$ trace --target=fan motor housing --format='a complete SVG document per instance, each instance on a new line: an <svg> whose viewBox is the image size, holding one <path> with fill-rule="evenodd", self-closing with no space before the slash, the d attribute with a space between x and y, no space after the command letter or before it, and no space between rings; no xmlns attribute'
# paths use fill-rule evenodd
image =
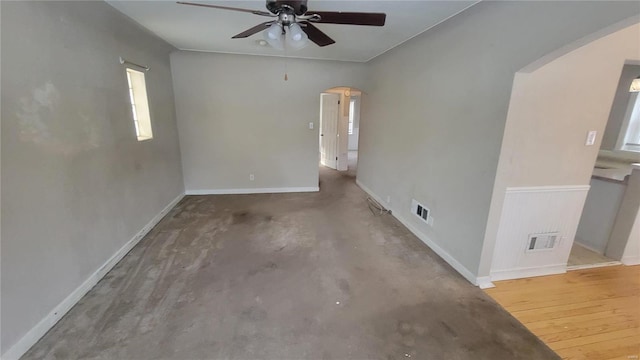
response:
<svg viewBox="0 0 640 360"><path fill-rule="evenodd" d="M304 15L307 11L307 0L267 0L266 7L270 12L274 14L278 14L282 9L283 5L285 5L293 9L294 15Z"/></svg>

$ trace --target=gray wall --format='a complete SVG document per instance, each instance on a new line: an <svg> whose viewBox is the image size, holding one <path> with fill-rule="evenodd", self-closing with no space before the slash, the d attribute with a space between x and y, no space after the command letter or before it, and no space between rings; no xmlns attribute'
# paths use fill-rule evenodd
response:
<svg viewBox="0 0 640 360"><path fill-rule="evenodd" d="M474 274L478 272L494 182L514 74L519 69L548 53L584 36L638 12L638 5L634 3L588 2L483 2L372 61L367 104L363 110L366 120L360 128L360 154L357 179L381 198L391 197L390 207L396 215L407 220ZM409 214L411 198L415 198L431 208L435 227L428 226Z"/></svg>
<svg viewBox="0 0 640 360"><path fill-rule="evenodd" d="M318 126L321 92L332 87L344 85L362 89L367 65L358 63L287 59L288 81L284 81L285 58L201 53L180 51L172 53L171 60L175 91L185 185L187 192L232 189L318 187ZM249 174L255 174L255 181L249 181ZM315 125L312 131L307 127L311 121Z"/></svg>
<svg viewBox="0 0 640 360"><path fill-rule="evenodd" d="M147 33L104 2L2 2L1 20L2 46L1 80L2 152L2 228L1 289L2 335L0 352L4 353L138 232L169 203L183 192L179 149L169 59L170 46ZM137 142L131 118L125 69L118 61L119 56L151 66L151 70L146 74L154 137L151 141Z"/></svg>
<svg viewBox="0 0 640 360"><path fill-rule="evenodd" d="M626 190L626 183L603 180L593 177L590 183L591 187L588 193L580 221L577 230L575 241L592 249L604 254L621 204ZM618 260L621 258L623 251L620 252ZM623 250L626 243L625 241L621 249Z"/></svg>
<svg viewBox="0 0 640 360"><path fill-rule="evenodd" d="M637 237L639 224L637 222L640 217L640 168L635 165L629 178L616 219L611 232L605 253L605 255L613 259L619 260L620 259L627 263L628 258L635 258L635 264L640 263L640 246L640 238Z"/></svg>
<svg viewBox="0 0 640 360"><path fill-rule="evenodd" d="M618 84L605 131L603 135L602 143L600 148L604 150L615 150L616 143L620 134L626 112L629 104L630 94L629 89L632 81L640 75L640 65L630 65L628 64L623 67Z"/></svg>

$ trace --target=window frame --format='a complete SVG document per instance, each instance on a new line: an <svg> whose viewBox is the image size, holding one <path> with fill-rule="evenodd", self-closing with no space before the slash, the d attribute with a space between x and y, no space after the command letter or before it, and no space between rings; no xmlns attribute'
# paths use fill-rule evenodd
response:
<svg viewBox="0 0 640 360"><path fill-rule="evenodd" d="M631 92L629 99L627 109L625 113L623 122L616 146L616 149L620 151L635 152L640 152L640 93L636 92ZM635 137L635 139L630 139L631 137Z"/></svg>
<svg viewBox="0 0 640 360"><path fill-rule="evenodd" d="M125 70L127 79L128 93L128 99L130 107L132 120L133 120L136 137L138 141L144 141L153 139L153 133L149 100L146 83L146 77L144 72L128 67L126 67Z"/></svg>
<svg viewBox="0 0 640 360"><path fill-rule="evenodd" d="M355 104L356 100L352 98L351 98L349 102L349 109L348 130L348 135L353 135L354 126L355 114L354 116L355 110Z"/></svg>

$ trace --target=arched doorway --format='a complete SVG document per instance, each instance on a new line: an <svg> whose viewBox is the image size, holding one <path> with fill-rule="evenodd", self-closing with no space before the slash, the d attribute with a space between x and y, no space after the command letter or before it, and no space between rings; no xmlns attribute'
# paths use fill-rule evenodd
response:
<svg viewBox="0 0 640 360"><path fill-rule="evenodd" d="M340 171L344 171L355 177L357 170L359 131L361 118L360 111L362 100L362 91L356 88L341 86L328 89L322 92L320 98L319 144L320 154L320 165Z"/></svg>

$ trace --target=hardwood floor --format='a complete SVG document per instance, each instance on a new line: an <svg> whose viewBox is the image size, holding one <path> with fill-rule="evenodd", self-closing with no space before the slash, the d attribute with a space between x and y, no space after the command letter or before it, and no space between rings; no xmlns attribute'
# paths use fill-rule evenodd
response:
<svg viewBox="0 0 640 360"><path fill-rule="evenodd" d="M496 287L485 291L564 359L606 360L611 359L638 359L640 355L640 265L636 266L613 266L572 271L565 274L495 282Z"/></svg>

